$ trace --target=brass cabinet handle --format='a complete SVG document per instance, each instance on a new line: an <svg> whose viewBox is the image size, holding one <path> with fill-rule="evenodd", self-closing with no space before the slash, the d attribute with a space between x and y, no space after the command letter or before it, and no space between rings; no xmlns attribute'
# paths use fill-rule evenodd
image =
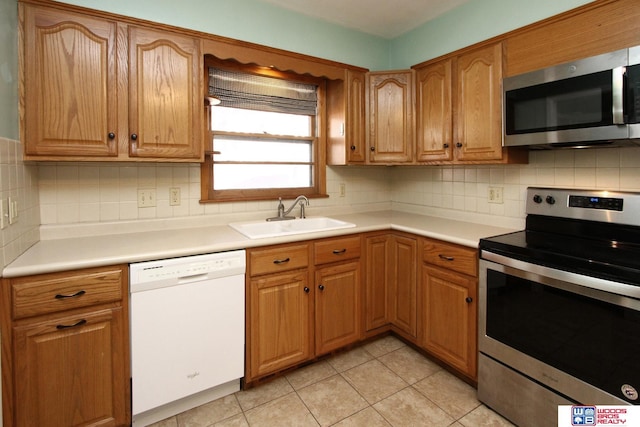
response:
<svg viewBox="0 0 640 427"><path fill-rule="evenodd" d="M79 297L87 293L86 292L85 290L81 290L73 294L56 294L55 297L57 299L63 299L74 298Z"/></svg>
<svg viewBox="0 0 640 427"><path fill-rule="evenodd" d="M338 255L346 253L347 249L345 247L344 249L338 250L337 249L332 251L332 253Z"/></svg>
<svg viewBox="0 0 640 427"><path fill-rule="evenodd" d="M83 325L87 323L87 319L83 319L71 325L66 325L60 324L55 327L60 330L77 327Z"/></svg>
<svg viewBox="0 0 640 427"><path fill-rule="evenodd" d="M287 263L290 261L290 258L284 258L286 259L278 260L274 260L273 263L277 265Z"/></svg>

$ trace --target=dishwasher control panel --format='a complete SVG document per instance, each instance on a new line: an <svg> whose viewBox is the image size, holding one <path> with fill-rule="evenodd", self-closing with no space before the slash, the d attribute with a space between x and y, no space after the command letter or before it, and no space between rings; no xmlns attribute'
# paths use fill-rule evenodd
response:
<svg viewBox="0 0 640 427"><path fill-rule="evenodd" d="M174 286L195 281L212 279L245 273L246 265L245 250L224 252L145 262L130 264L130 288L132 293L149 289L144 285L153 283L154 287L163 286Z"/></svg>

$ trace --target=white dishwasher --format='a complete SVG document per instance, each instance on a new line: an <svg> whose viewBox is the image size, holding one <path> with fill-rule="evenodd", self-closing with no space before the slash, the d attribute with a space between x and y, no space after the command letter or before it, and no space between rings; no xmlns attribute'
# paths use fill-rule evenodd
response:
<svg viewBox="0 0 640 427"><path fill-rule="evenodd" d="M239 390L241 378L244 374L244 293L245 251L242 250L130 264L130 322L133 426L144 426Z"/></svg>

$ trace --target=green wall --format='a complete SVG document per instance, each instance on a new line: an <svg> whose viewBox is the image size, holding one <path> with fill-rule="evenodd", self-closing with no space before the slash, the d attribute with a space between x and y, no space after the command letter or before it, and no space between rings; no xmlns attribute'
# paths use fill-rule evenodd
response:
<svg viewBox="0 0 640 427"><path fill-rule="evenodd" d="M389 49L389 63L394 68L402 69L510 31L532 23L591 2L592 0L473 0L391 41Z"/></svg>
<svg viewBox="0 0 640 427"><path fill-rule="evenodd" d="M388 40L345 28L269 5L255 0L181 0L178 5L175 0L62 0L68 3L192 29L296 52L368 68L386 68L388 59Z"/></svg>
<svg viewBox="0 0 640 427"><path fill-rule="evenodd" d="M17 5L16 0L0 0L0 137L18 140L19 136L18 121L18 88L17 27Z"/></svg>

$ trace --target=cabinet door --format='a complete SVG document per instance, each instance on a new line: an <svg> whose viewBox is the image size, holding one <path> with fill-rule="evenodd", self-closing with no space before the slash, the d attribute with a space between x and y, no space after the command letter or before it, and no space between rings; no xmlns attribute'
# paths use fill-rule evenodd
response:
<svg viewBox="0 0 640 427"><path fill-rule="evenodd" d="M124 325L122 309L108 309L26 325L14 328L15 352L15 425L24 426L43 427L103 425L124 425L128 424L128 375L124 374L127 349L121 336Z"/></svg>
<svg viewBox="0 0 640 427"><path fill-rule="evenodd" d="M388 295L388 290L387 285L389 278L388 260L391 255L391 245L388 235L384 235L367 237L365 250L366 254L365 297L365 330L370 331L387 325L389 320Z"/></svg>
<svg viewBox="0 0 640 427"><path fill-rule="evenodd" d="M313 296L310 289L307 270L277 274L251 279L250 288L248 337L250 360L250 371L248 376L252 379L289 367L306 360L311 356L312 333L310 316L312 312Z"/></svg>
<svg viewBox="0 0 640 427"><path fill-rule="evenodd" d="M406 71L369 73L369 162L374 163L404 163L413 161L414 97L413 82L414 70Z"/></svg>
<svg viewBox="0 0 640 427"><path fill-rule="evenodd" d="M198 39L136 27L129 27L129 108L130 156L202 160L204 154L202 146L202 133L203 97L200 88L203 66Z"/></svg>
<svg viewBox="0 0 640 427"><path fill-rule="evenodd" d="M394 236L391 238L392 246L392 256L390 260L390 268L392 272L392 279L389 284L390 308L390 320L393 326L397 328L411 337L415 339L416 335L417 312L416 309L417 249L417 243L416 239L400 236Z"/></svg>
<svg viewBox="0 0 640 427"><path fill-rule="evenodd" d="M116 60L116 26L114 22L24 4L24 22L23 26L24 48L23 55L24 83L21 87L21 105L24 115L23 129L25 157L66 156L101 157L117 155Z"/></svg>
<svg viewBox="0 0 640 427"><path fill-rule="evenodd" d="M452 60L448 59L418 70L417 75L417 138L416 161L422 162L452 159L452 104L451 100L452 82L451 74L452 70Z"/></svg>
<svg viewBox="0 0 640 427"><path fill-rule="evenodd" d="M360 262L351 262L322 268L316 271L315 277L316 291L315 305L316 337L316 355L323 354L355 342L360 339L361 334L360 283Z"/></svg>
<svg viewBox="0 0 640 427"><path fill-rule="evenodd" d="M423 270L421 287L422 311L422 346L449 364L472 378L476 378L476 357L477 341L476 334L477 328L476 324L477 306L476 298L477 288L477 282L474 278L445 270L424 265Z"/></svg>
<svg viewBox="0 0 640 427"><path fill-rule="evenodd" d="M501 88L502 76L502 44L495 44L459 56L457 60L456 111L456 159L461 160L490 160L502 158L502 104L501 100L502 92Z"/></svg>
<svg viewBox="0 0 640 427"><path fill-rule="evenodd" d="M346 139L348 147L347 158L348 163L363 163L366 158L366 135L365 118L366 110L365 106L366 80L366 73L347 70L347 85L346 132Z"/></svg>

